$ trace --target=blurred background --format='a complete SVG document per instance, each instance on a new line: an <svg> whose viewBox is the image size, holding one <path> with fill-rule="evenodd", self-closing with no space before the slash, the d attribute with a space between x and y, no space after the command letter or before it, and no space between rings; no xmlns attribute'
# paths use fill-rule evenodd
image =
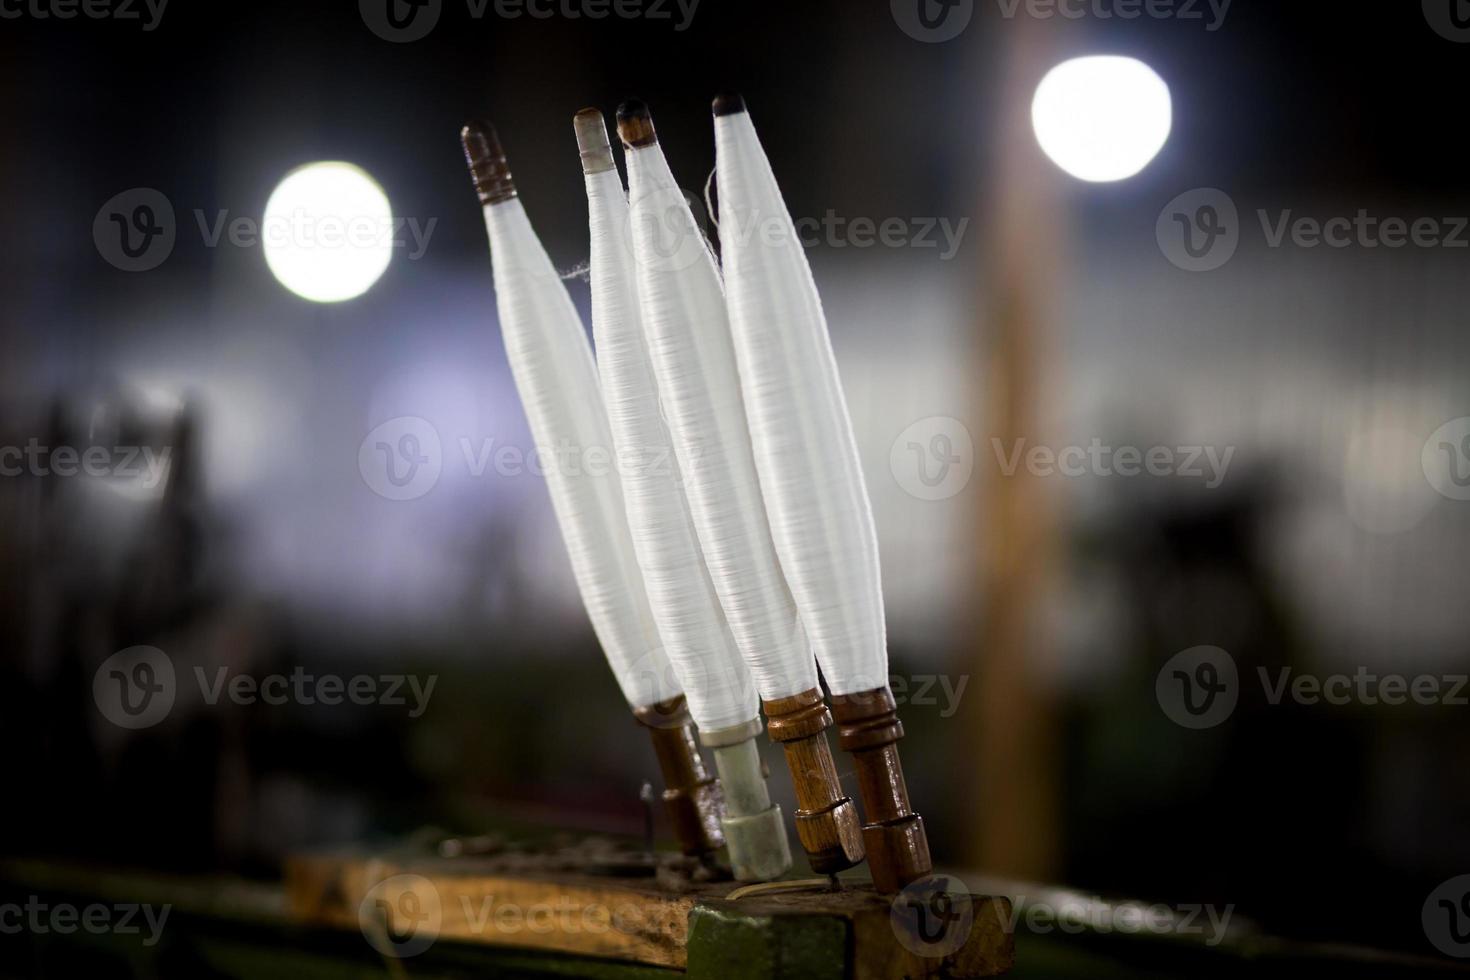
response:
<svg viewBox="0 0 1470 980"><path fill-rule="evenodd" d="M498 125L527 210L585 314L586 210L571 114L636 95L648 101L675 174L698 201L715 161L708 100L725 87L743 91L822 288L880 533L892 661L910 790L943 867L1171 903L1229 904L1275 933L1433 953L1420 910L1437 885L1470 869L1466 637L1465 552L1470 540L1470 350L1463 147L1451 110L1470 57L1454 0L1345 10L1250 0L1214 5L986 0L748 5L724 0L644 3L638 16L589 17L596 4L382 6L366 3L171 4L104 17L17 5L0 26L0 203L0 735L8 747L0 852L125 867L275 877L285 855L306 848L388 840L420 829L641 833L640 786L657 775L582 612L500 343L483 222L457 139L463 121L483 114ZM364 206L391 208L394 242L322 272L260 226L282 178L314 160L353 163ZM435 680L420 704L405 681L400 704L240 703L211 684L295 673ZM102 710L108 657L139 644L164 650L178 678L171 711L136 728ZM1131 58L1057 77L1061 109L1037 94L1054 66L1094 54ZM1301 677L1354 679L1339 704L1278 688ZM1377 683L1433 678L1438 695L1391 705ZM407 433L424 449L422 473L376 448ZM300 294L329 279L349 297L327 303ZM772 786L790 812L789 780L774 753Z"/></svg>

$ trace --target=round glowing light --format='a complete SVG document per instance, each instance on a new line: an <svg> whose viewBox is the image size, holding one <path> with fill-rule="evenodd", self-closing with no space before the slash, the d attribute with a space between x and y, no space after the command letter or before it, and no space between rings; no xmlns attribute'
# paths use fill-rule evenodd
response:
<svg viewBox="0 0 1470 980"><path fill-rule="evenodd" d="M380 185L361 168L346 162L328 161L307 164L288 173L270 195L262 220L261 239L267 264L279 282L294 294L315 302L340 302L363 294L376 282L390 262L393 234L391 205Z"/></svg>
<svg viewBox="0 0 1470 980"><path fill-rule="evenodd" d="M1122 180L1141 171L1164 146L1172 125L1172 107L1168 86L1149 66L1135 59L1117 56L1092 56L1069 60L1054 67L1039 83L1032 103L1032 120L1037 139L1044 152L1064 171L1084 181L1103 182Z"/></svg>

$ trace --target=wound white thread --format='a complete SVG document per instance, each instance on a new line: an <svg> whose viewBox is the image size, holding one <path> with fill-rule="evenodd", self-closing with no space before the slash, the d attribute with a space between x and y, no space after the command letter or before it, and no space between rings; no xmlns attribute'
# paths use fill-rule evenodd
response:
<svg viewBox="0 0 1470 980"><path fill-rule="evenodd" d="M877 538L853 433L819 296L806 256L747 111L715 116L717 188L721 211L721 247L728 308L756 464L776 550L830 691L841 696L888 685L888 667Z"/></svg>
<svg viewBox="0 0 1470 980"><path fill-rule="evenodd" d="M816 666L776 556L757 477L718 271L684 195L676 183L657 142L625 151L629 184L629 227L646 338L665 414L672 434L697 534L714 585L733 635L751 670L763 699L785 698L817 686Z"/></svg>
<svg viewBox="0 0 1470 980"><path fill-rule="evenodd" d="M534 231L518 197L484 207L492 254L497 306L510 366L527 416L579 589L596 633L628 703L644 708L682 693L669 664L650 609L626 519L610 434L588 338L564 285Z"/></svg>
<svg viewBox="0 0 1470 980"><path fill-rule="evenodd" d="M691 716L702 731L720 731L758 718L757 694L752 676L734 642L706 567L684 494L672 441L660 412L658 391L645 343L632 257L627 240L628 203L616 169L585 175L589 211L592 318L599 376L618 461L630 529L654 616L668 656L686 694Z"/></svg>

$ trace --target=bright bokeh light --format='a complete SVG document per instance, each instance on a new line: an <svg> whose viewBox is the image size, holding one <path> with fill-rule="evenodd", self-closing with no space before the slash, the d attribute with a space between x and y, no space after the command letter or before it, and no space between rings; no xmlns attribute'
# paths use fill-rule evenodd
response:
<svg viewBox="0 0 1470 980"><path fill-rule="evenodd" d="M1092 56L1069 60L1054 67L1038 85L1032 105L1032 120L1037 139L1047 156L1070 175L1092 183L1123 180L1141 171L1164 146L1172 125L1172 107L1168 86L1149 66L1135 59L1116 56Z"/></svg>
<svg viewBox="0 0 1470 980"><path fill-rule="evenodd" d="M388 198L377 182L361 168L345 162L328 161L308 164L289 172L270 196L262 219L261 240L268 266L282 285L297 295L316 302L337 302L360 296L374 284L389 264L393 238L392 213Z"/></svg>

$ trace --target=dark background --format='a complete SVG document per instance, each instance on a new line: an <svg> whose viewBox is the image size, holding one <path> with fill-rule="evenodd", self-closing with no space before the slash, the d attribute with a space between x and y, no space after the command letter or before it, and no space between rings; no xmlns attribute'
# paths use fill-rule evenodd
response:
<svg viewBox="0 0 1470 980"><path fill-rule="evenodd" d="M1419 446L1442 423L1468 413L1464 250L1266 249L1257 229L1223 270L1193 275L1166 262L1153 235L1163 205L1191 187L1225 188L1242 213L1466 215L1459 102L1470 50L1433 32L1418 4L1314 5L1237 0L1216 32L1201 21L1007 18L989 1L954 41L916 42L881 3L755 4L702 0L687 31L669 21L472 18L453 1L427 38L397 45L373 35L353 4L171 2L155 31L121 21L0 19L0 444L168 444L175 456L166 491L143 496L56 478L0 478L0 733L9 749L0 851L124 866L271 876L293 849L400 835L421 827L638 833L640 784L655 772L584 620L540 480L451 468L458 438L529 445L497 333L484 228L456 136L471 115L496 121L530 216L559 267L586 260L586 214L570 116L638 94L651 105L671 165L685 187L698 191L715 162L708 99L724 87L743 91L794 215L970 219L959 253L818 243L809 253L828 308L881 534L895 675L967 684L956 703L906 705L904 759L940 865L1164 901L1231 904L1276 932L1429 951L1420 905L1438 883L1468 870L1465 707L1270 704L1248 683L1229 722L1199 733L1170 724L1154 696L1155 675L1174 653L1204 643L1226 648L1242 669L1454 675L1470 668L1463 584L1470 506L1435 494L1418 468ZM399 255L365 296L329 307L301 301L275 283L258 248L205 245L193 214L255 216L286 171L317 158L354 161L381 182L398 214L436 223L423 257ZM1085 52L1142 58L1170 84L1175 116L1169 143L1140 176L1088 186L1063 176L1008 119L1025 112L1040 69ZM388 707L178 705L164 725L130 734L103 720L90 694L101 661L135 643L165 649L179 668L222 663L242 672L412 673L440 678L422 719ZM1228 479L1210 491L1181 478L1057 477L1009 485L989 447L1018 433L1034 442L1234 446ZM445 440L445 476L428 496L398 503L375 496L353 465L365 434L398 414L431 418ZM954 498L926 502L904 494L887 460L898 433L932 415L963 419L974 439L975 478ZM128 274L106 263L91 236L102 203L136 186L161 190L176 210L178 244L158 269ZM1032 298L1024 375L1014 373L1014 295ZM1022 641L995 623L1001 596L1021 599ZM996 372L1008 372L1024 413L996 413ZM1042 204L1019 227L1001 216L1009 194ZM1007 526L1016 497L1031 500L1024 534ZM1025 716L1023 728L1002 724L999 701ZM772 786L792 805L776 756Z"/></svg>

